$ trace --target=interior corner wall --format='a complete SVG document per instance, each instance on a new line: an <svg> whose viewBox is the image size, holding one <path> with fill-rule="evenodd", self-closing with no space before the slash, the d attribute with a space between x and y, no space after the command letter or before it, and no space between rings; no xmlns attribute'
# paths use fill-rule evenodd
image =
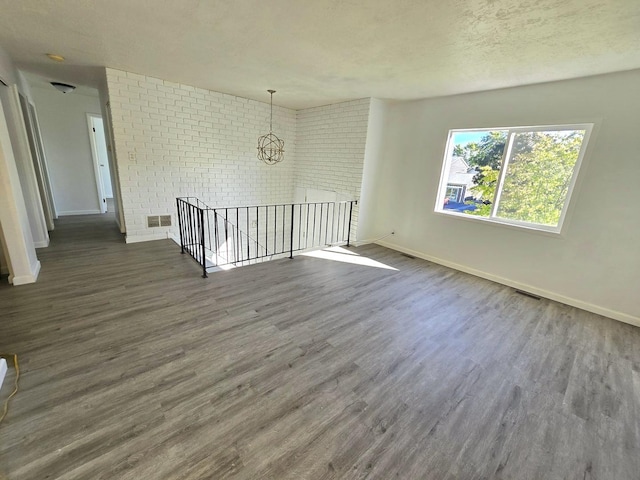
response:
<svg viewBox="0 0 640 480"><path fill-rule="evenodd" d="M98 89L100 106L103 120L105 138L107 145L107 152L109 164L110 178L112 186L114 198L114 212L117 224L122 234L126 233L126 228L123 211L120 178L118 171L118 166L114 144L113 129L110 99L105 68L101 73L101 75Z"/></svg>
<svg viewBox="0 0 640 480"><path fill-rule="evenodd" d="M285 143L285 161L272 166L267 165L257 159L257 137L268 133L270 110L269 104L117 70L106 69L116 153L128 242L143 241L177 236L175 197L188 196L197 197L212 207L292 202L293 198L293 176L296 153L296 118L294 110L273 106L273 130ZM173 227L146 228L146 216L173 214Z"/></svg>
<svg viewBox="0 0 640 480"><path fill-rule="evenodd" d="M26 125L20 103L17 84L10 87L0 86L0 97L5 113L8 128L17 168L34 244L38 248L48 247L49 243L49 236L43 208L27 134Z"/></svg>
<svg viewBox="0 0 640 480"><path fill-rule="evenodd" d="M87 113L101 114L97 89L94 96L82 94L78 92L64 94L54 89L36 87L32 86L31 91L34 99L45 151L52 189L58 215L97 214L100 210L94 163L89 136Z"/></svg>
<svg viewBox="0 0 640 480"><path fill-rule="evenodd" d="M299 110L297 114L296 155L294 181L297 188L326 190L336 192L338 199L360 199L370 106L371 98L367 98L335 104ZM358 207L355 207L352 222L352 231L357 233L358 217Z"/></svg>
<svg viewBox="0 0 640 480"><path fill-rule="evenodd" d="M384 243L400 250L620 320L640 326L640 303L637 298L640 279L640 225L638 219L637 194L640 183L640 166L638 162L640 113L640 70L471 94L391 104L381 153L386 159L379 172L376 194L384 200L376 215L376 228L381 231L396 230L396 235ZM451 217L433 213L449 129L581 123L596 123L571 202L563 230L560 236Z"/></svg>
<svg viewBox="0 0 640 480"><path fill-rule="evenodd" d="M378 210L384 208L384 199L376 193L383 187L379 184L385 180L380 174L385 159L383 155L384 148L386 124L388 120L388 102L378 99L372 98L370 105L363 168L359 212L357 243L359 244L371 242L389 235L390 231L385 231L383 225L378 225L376 219Z"/></svg>
<svg viewBox="0 0 640 480"><path fill-rule="evenodd" d="M35 249L24 197L9 132L7 118L0 101L0 240L3 260L0 271L9 270L9 281L15 285L35 282L39 272L40 266ZM0 79L10 85L16 85L19 80L19 74L10 58L0 46ZM3 89L8 87L0 85Z"/></svg>
<svg viewBox="0 0 640 480"><path fill-rule="evenodd" d="M15 285L32 283L36 281L40 268L40 263L37 258L25 203L18 172L3 108L0 101L0 235L10 272L9 281Z"/></svg>
<svg viewBox="0 0 640 480"><path fill-rule="evenodd" d="M0 79L8 85L15 84L18 82L18 76L17 71L11 59L7 53L0 46Z"/></svg>

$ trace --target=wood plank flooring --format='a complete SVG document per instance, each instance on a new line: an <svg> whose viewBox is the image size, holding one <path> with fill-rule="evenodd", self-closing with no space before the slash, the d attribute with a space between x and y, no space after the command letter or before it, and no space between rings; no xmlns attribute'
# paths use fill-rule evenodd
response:
<svg viewBox="0 0 640 480"><path fill-rule="evenodd" d="M0 428L0 477L12 480L73 479L521 479L640 479L640 329L544 299L538 301L515 293L512 289L373 245L349 250L397 269L391 270L301 256L218 273L202 280L198 266L170 240L125 245L109 215L60 218L48 249L38 250L43 267L38 284L18 287L0 286L0 352L18 352L22 369L21 388Z"/></svg>

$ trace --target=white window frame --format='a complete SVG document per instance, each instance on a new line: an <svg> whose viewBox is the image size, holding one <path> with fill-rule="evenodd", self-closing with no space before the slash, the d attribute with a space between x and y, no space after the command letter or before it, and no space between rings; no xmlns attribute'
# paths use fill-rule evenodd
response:
<svg viewBox="0 0 640 480"><path fill-rule="evenodd" d="M573 190L579 174L594 125L593 123L581 123L579 124L564 124L529 126L511 127L485 127L449 130L439 185L434 212L440 214L475 221L479 221L559 234L561 233L565 218L572 199ZM504 180L508 167L508 162L516 133L527 132L561 131L563 130L584 130L585 132L577 159L572 173L565 200L557 226L552 226L497 217L495 215L504 184ZM503 154L496 192L489 217L476 216L444 209L444 199L446 195L447 182L455 145L453 140L456 133L471 132L480 132L482 131L507 131L507 140Z"/></svg>

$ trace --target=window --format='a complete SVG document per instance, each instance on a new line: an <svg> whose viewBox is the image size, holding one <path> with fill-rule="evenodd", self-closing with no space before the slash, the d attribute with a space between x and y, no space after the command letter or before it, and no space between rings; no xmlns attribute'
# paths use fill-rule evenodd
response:
<svg viewBox="0 0 640 480"><path fill-rule="evenodd" d="M572 190L593 124L534 127L522 127L450 131L435 211L465 217L473 217L490 221L556 232L560 231Z"/></svg>
<svg viewBox="0 0 640 480"><path fill-rule="evenodd" d="M450 201L457 202L462 202L464 198L464 195L466 188L464 185L455 185L447 184L446 196Z"/></svg>

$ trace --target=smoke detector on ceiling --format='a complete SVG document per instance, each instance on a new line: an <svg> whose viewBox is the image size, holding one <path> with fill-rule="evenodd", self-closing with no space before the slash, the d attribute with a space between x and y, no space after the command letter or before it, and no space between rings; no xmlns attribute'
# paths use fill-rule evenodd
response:
<svg viewBox="0 0 640 480"><path fill-rule="evenodd" d="M57 82L51 82L49 83L59 91L63 93L69 93L75 90L76 88L75 86L68 84Z"/></svg>

